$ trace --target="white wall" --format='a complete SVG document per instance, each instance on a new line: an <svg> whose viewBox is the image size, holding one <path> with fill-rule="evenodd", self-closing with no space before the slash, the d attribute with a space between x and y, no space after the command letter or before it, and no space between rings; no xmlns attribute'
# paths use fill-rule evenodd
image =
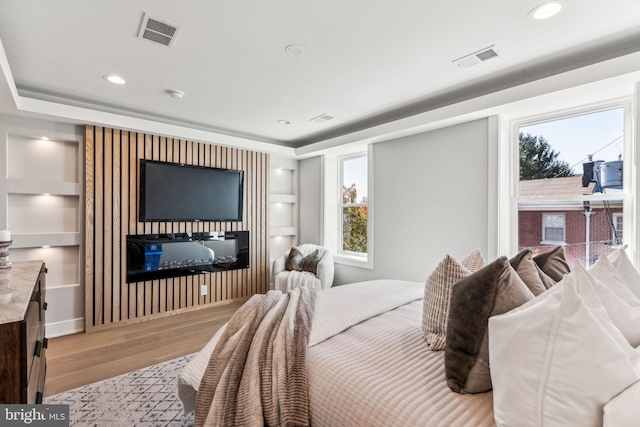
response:
<svg viewBox="0 0 640 427"><path fill-rule="evenodd" d="M493 171L489 170L490 147L496 141L490 141L490 119L483 119L467 123L407 137L375 144L373 148L374 216L374 237L375 245L373 269L369 269L336 264L335 285L380 278L393 278L423 282L447 252L460 259L477 247L486 255L490 245L488 235L490 192L489 188ZM306 221L301 216L301 225Z"/></svg>
<svg viewBox="0 0 640 427"><path fill-rule="evenodd" d="M300 160L299 187L299 216L300 220L299 227L299 243L311 243L320 245L324 245L323 236L323 200L322 196L323 192L323 156L316 157Z"/></svg>

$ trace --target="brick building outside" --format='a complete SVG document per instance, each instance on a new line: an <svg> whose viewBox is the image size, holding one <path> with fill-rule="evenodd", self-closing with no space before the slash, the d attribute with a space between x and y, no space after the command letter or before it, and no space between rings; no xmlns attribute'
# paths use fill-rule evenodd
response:
<svg viewBox="0 0 640 427"><path fill-rule="evenodd" d="M622 234L622 203L595 201L588 202L568 200L564 201L542 202L528 201L519 205L518 220L518 242L519 250L532 249L534 255L548 251L559 245L564 246L566 258L571 268L577 260L583 265L590 266L601 256L609 253L620 246ZM591 183L586 187L582 187L582 176L574 176L560 178L520 181L520 195L533 197L590 195L594 193L595 184Z"/></svg>

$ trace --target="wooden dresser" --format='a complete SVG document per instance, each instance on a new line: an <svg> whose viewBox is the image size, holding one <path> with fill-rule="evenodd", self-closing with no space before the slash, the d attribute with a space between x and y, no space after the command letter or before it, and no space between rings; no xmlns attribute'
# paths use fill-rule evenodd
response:
<svg viewBox="0 0 640 427"><path fill-rule="evenodd" d="M45 337L45 314L46 268L43 261L26 261L22 262L14 262L10 269L0 269L0 404L29 404L42 402L46 369L46 353L47 341Z"/></svg>

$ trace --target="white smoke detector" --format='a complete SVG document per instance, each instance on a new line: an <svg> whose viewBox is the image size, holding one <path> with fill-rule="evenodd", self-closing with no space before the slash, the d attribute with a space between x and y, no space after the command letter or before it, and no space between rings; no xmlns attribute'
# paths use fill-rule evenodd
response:
<svg viewBox="0 0 640 427"><path fill-rule="evenodd" d="M185 93L181 91L177 90L168 90L166 91L171 97L172 98L177 99L181 99L184 97Z"/></svg>

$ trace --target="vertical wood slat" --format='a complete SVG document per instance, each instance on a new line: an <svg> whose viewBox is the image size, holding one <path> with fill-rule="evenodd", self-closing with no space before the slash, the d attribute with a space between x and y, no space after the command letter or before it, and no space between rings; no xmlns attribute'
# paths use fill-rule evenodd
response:
<svg viewBox="0 0 640 427"><path fill-rule="evenodd" d="M129 133L123 130L121 140L120 154L121 162L121 214L120 223L121 229L120 236L115 236L120 238L121 246L120 254L122 258L126 253L126 237L129 233L129 196L130 192L129 181L130 174L129 165ZM128 295L129 287L126 281L126 259L120 264L121 272L121 291L120 316L119 320L124 320L128 318L129 306L129 300Z"/></svg>
<svg viewBox="0 0 640 427"><path fill-rule="evenodd" d="M95 130L93 126L87 126L85 136L85 245L85 276L84 280L85 286L85 330L90 330L94 325L93 321L94 317L93 313L94 307L94 270L95 266L94 259L94 241L95 225L94 202L94 172L95 162L94 155L95 151L94 144L94 132Z"/></svg>
<svg viewBox="0 0 640 427"><path fill-rule="evenodd" d="M129 204L129 219L128 234L137 234L137 220L138 216L137 205L138 196L137 181L137 134L130 132L129 137L130 144L129 147ZM128 319L132 319L136 318L137 308L137 300L136 302L137 288L135 285L131 284L129 286L128 305L129 309L128 314Z"/></svg>
<svg viewBox="0 0 640 427"><path fill-rule="evenodd" d="M104 143L103 138L103 128L96 128L95 135L95 153L96 159L95 164L94 185L95 197L94 202L95 228L96 232L94 237L95 241L94 249L95 253L95 268L94 279L95 283L94 292L94 300L93 321L94 325L102 324L103 312L103 294L104 282L103 278L104 260L103 241L104 243L103 216L104 203L103 190L103 164L102 160Z"/></svg>
<svg viewBox="0 0 640 427"><path fill-rule="evenodd" d="M111 320L117 323L120 319L120 312L121 270L121 248L120 244L121 240L121 231L120 227L121 217L120 207L122 202L120 185L121 169L121 158L120 154L121 138L121 134L119 130L113 131L112 162L112 210L111 214L112 218L112 240L111 244L113 253L112 262L112 280L113 282Z"/></svg>
<svg viewBox="0 0 640 427"><path fill-rule="evenodd" d="M112 152L113 146L113 130L105 128L103 134L103 183L102 187L104 201L103 206L103 260L104 265L103 270L103 313L102 318L103 323L110 323L112 318L112 294L113 288L112 284L113 274L113 249L112 245L113 241L113 222L112 213L113 197L112 188L113 168L112 170L113 158Z"/></svg>
<svg viewBox="0 0 640 427"><path fill-rule="evenodd" d="M132 132L87 126L86 131L86 217L85 268L86 330L91 331L112 323L126 323L173 312L196 309L200 306L237 298L246 298L254 293L268 291L268 209L264 208L268 200L268 154ZM245 174L244 209L242 222L209 222L143 223L138 220L139 166L140 158L204 166L244 170ZM250 230L250 269L133 283L126 283L126 235L131 234L218 231L231 231ZM207 296L200 295L200 285L207 286Z"/></svg>

